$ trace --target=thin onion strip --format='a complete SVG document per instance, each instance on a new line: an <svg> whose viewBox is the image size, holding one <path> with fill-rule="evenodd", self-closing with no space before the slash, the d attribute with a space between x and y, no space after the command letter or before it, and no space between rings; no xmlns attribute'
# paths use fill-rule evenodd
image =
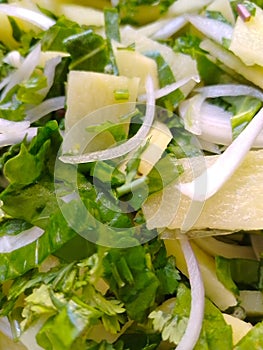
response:
<svg viewBox="0 0 263 350"><path fill-rule="evenodd" d="M41 13L24 8L6 4L0 4L0 12L1 12L9 16L13 16L21 19L31 23L36 26L44 30L47 30L56 23L55 22L54 20Z"/></svg>
<svg viewBox="0 0 263 350"><path fill-rule="evenodd" d="M186 18L190 23L202 33L209 38L213 39L215 41L220 44L222 44L225 39L231 40L233 32L233 27L230 25L221 21L203 16L197 15L187 15Z"/></svg>
<svg viewBox="0 0 263 350"><path fill-rule="evenodd" d="M25 138L29 141L34 137L37 135L38 128L36 127L32 127L22 130L10 132L11 133L0 134L0 147L14 145L21 142Z"/></svg>
<svg viewBox="0 0 263 350"><path fill-rule="evenodd" d="M44 97L46 96L50 89L53 84L55 76L56 70L57 65L61 62L61 56L56 56L56 57L49 59L46 63L44 69L44 75L45 75L47 79L47 83L46 87L40 90L39 89L39 94L40 94Z"/></svg>
<svg viewBox="0 0 263 350"><path fill-rule="evenodd" d="M2 254L9 253L25 246L32 243L42 236L44 232L44 230L36 226L33 227L20 233L16 235L5 235L0 237L0 253Z"/></svg>
<svg viewBox="0 0 263 350"><path fill-rule="evenodd" d="M212 85L195 89L196 92L200 93L206 98L214 98L226 96L249 96L257 98L262 101L263 101L263 93L258 89L251 86L240 84L220 84L216 85Z"/></svg>
<svg viewBox="0 0 263 350"><path fill-rule="evenodd" d="M200 82L200 77L198 76L191 76L184 78L174 83L168 85L160 89L154 91L154 95L155 99L157 99L165 96L172 92L173 92L186 84L190 81L192 80L196 82L196 83ZM147 97L147 95L145 94L138 96L138 101L145 101Z"/></svg>
<svg viewBox="0 0 263 350"><path fill-rule="evenodd" d="M77 155L64 155L59 158L63 163L77 164L98 161L113 159L120 157L126 154L139 147L142 142L146 137L152 125L154 119L155 111L155 102L153 82L152 78L149 75L146 82L147 99L146 104L146 111L144 121L141 127L137 133L125 143L119 145L105 150L97 151L85 154Z"/></svg>
<svg viewBox="0 0 263 350"><path fill-rule="evenodd" d="M33 108L27 111L25 119L31 123L37 121L48 114L54 111L56 111L65 107L65 97L63 96L58 96L60 97L56 97L45 100L40 104Z"/></svg>
<svg viewBox="0 0 263 350"><path fill-rule="evenodd" d="M154 40L164 40L170 37L176 33L178 31L184 27L187 23L187 21L185 17L183 16L179 16L177 17L172 19L160 29L155 33L153 34L151 38Z"/></svg>
<svg viewBox="0 0 263 350"><path fill-rule="evenodd" d="M33 50L29 53L19 68L9 76L9 81L2 93L1 98L2 101L4 98L11 89L18 84L25 80L29 78L33 72L35 68L39 62L41 50L41 45L37 44Z"/></svg>
<svg viewBox="0 0 263 350"><path fill-rule="evenodd" d="M191 309L189 318L185 333L184 334L176 348L176 350L192 350L197 342L199 338L202 327L203 320L204 316L205 301L205 296L204 287L200 270L195 256L191 246L187 238L183 237L180 241L181 247L186 261L191 289Z"/></svg>
<svg viewBox="0 0 263 350"><path fill-rule="evenodd" d="M31 124L27 121L11 121L6 119L0 118L0 133L10 133L14 132L14 127L16 131L21 131L27 129L30 125Z"/></svg>
<svg viewBox="0 0 263 350"><path fill-rule="evenodd" d="M194 200L201 201L205 201L216 193L232 175L240 165L256 139L263 127L263 107L247 126L224 152L217 160L217 161L199 176L192 181L187 183L182 183L178 185L178 189L185 195Z"/></svg>

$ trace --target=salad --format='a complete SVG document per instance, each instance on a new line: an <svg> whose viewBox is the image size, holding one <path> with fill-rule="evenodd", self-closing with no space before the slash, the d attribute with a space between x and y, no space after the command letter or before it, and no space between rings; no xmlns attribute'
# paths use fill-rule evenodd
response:
<svg viewBox="0 0 263 350"><path fill-rule="evenodd" d="M242 0L165 0L155 1L29 0L13 1L0 1L0 257L0 350L152 350L263 349L263 120L263 2Z"/></svg>

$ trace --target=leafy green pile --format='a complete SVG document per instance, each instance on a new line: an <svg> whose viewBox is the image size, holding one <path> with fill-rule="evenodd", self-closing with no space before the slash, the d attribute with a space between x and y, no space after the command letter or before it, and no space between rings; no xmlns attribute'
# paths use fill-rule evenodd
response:
<svg viewBox="0 0 263 350"><path fill-rule="evenodd" d="M189 281L178 269L176 258L168 255L164 242L156 229L148 231L141 207L147 196L162 190L184 172L177 159L202 155L201 147L193 142L193 135L185 129L177 114L179 104L187 98L182 91L178 89L156 100L159 119L169 127L173 138L161 158L147 176L139 176L140 158L148 143L136 150L131 159L126 159L126 172L119 171L114 160L84 164L77 166L62 163L58 158L64 134L64 108L48 113L30 126L37 127L37 135L31 139L27 136L22 140L10 146L6 145L0 149L0 216L0 238L7 239L17 237L35 226L43 230L43 234L32 242L16 249L6 251L0 246L0 317L8 317L15 340L32 337L31 332L40 346L47 350L156 350L165 346L172 348L179 343L189 320L191 300ZM36 66L30 77L15 85L0 101L0 119L17 122L25 119L29 110L54 97L64 97L69 70L89 71L118 75L112 40L121 42L120 23L138 24L140 11L147 8L162 15L174 1L150 1L119 1L115 9L104 9L105 36L92 26L78 24L62 16L56 16L47 10L42 10L57 21L47 31L24 30L13 17L9 18L17 50L24 58L40 43L42 51L59 51L65 54L55 68L55 77L45 96L40 92L48 86L44 67ZM203 85L211 85L246 81L236 72L227 70L200 47L202 36L187 26L182 31L163 42L167 47L194 59ZM217 255L214 260L218 280L237 297L245 290L263 293L262 260L232 259ZM195 350L212 349L233 350L233 335L220 310L207 298L202 329ZM223 96L209 99L209 103L222 107L232 114L232 136L237 137L262 106L262 100L249 96ZM144 112L139 106L131 121L128 136L121 126L109 122L92 128L97 132L107 129L116 142L124 142L135 134L143 122ZM234 349L262 348L262 313L256 320L244 311L243 318L256 324L246 336L238 342ZM144 51L144 55L156 61L160 89L174 83L175 79L172 69L159 51ZM0 42L0 77L2 81L16 69L3 59L13 50ZM228 23L221 13L206 10L205 17ZM235 314L236 308L225 311L231 314ZM126 91L117 91L121 99ZM231 1L232 7L236 9L236 1ZM135 50L131 44L128 49Z"/></svg>

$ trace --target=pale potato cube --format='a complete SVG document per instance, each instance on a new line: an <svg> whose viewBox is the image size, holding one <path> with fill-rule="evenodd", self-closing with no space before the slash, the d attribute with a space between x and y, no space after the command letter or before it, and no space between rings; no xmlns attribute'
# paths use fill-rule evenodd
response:
<svg viewBox="0 0 263 350"><path fill-rule="evenodd" d="M70 20L76 22L80 25L86 25L97 26L99 27L104 26L104 17L103 12L89 7L72 4L62 4L58 7L57 11L59 15L63 15Z"/></svg>
<svg viewBox="0 0 263 350"><path fill-rule="evenodd" d="M155 121L148 135L147 134L147 139L149 139L149 143L146 149L141 155L140 160L141 158L140 164L138 170L142 175L146 176L152 169L161 157L167 146L173 137L168 127L164 124L160 122Z"/></svg>
<svg viewBox="0 0 263 350"><path fill-rule="evenodd" d="M189 229L217 229L229 231L234 230L258 230L263 228L263 191L261 187L263 183L263 149L256 151L250 151L239 168L217 193L204 202L195 202L186 196L181 194L177 188L178 181L168 186L163 190L150 196L143 205L143 212L149 229L156 227L168 227L171 229L185 228ZM189 174L193 177L193 170L197 174L197 167L205 167L204 160L200 158L200 160L196 159L196 165L193 159L185 159L182 164L186 170L184 176ZM208 166L216 160L218 156L205 157ZM182 182L189 181L182 178Z"/></svg>
<svg viewBox="0 0 263 350"><path fill-rule="evenodd" d="M0 333L0 349L13 350L26 350L28 349L19 342L20 343L18 343L12 340L7 336L1 332Z"/></svg>
<svg viewBox="0 0 263 350"><path fill-rule="evenodd" d="M122 40L122 44L127 45L127 46L135 43L135 50L141 53L145 53L148 51L156 51L160 53L163 58L167 63L170 67L173 73L175 80L178 81L184 78L198 76L198 71L196 61L189 56L182 53L175 53L172 48L157 42L141 34L137 31L130 27L127 27L122 30L121 34ZM180 88L180 89L185 96L189 94L196 84L196 81L191 80Z"/></svg>
<svg viewBox="0 0 263 350"><path fill-rule="evenodd" d="M223 316L227 324L231 326L232 330L233 338L233 345L236 345L253 327L251 323L246 322L231 315L223 313Z"/></svg>
<svg viewBox="0 0 263 350"><path fill-rule="evenodd" d="M123 115L129 112L127 109L127 104L122 102L135 102L138 95L139 78L129 78L122 76L116 76L107 74L83 71L71 71L68 76L67 90L66 95L67 95L66 100L67 109L65 117L65 124L67 130L73 126L77 121L98 109L105 106L119 103L120 107L119 112L123 114ZM119 90L127 91L129 96L127 100L117 100L115 92L115 91Z"/></svg>
<svg viewBox="0 0 263 350"><path fill-rule="evenodd" d="M229 0L215 0L205 9L208 11L216 11L221 13L226 19L228 21L232 24L236 23L235 22L235 20L233 12Z"/></svg>
<svg viewBox="0 0 263 350"><path fill-rule="evenodd" d="M158 71L156 62L152 59L141 54L141 53L134 51L122 49L115 49L115 55L116 61L119 72L119 74L128 77L133 78L131 77L136 77L140 78L139 90L139 94L145 94L145 85L148 74L152 77L155 90L159 88Z"/></svg>
<svg viewBox="0 0 263 350"><path fill-rule="evenodd" d="M245 21L238 17L235 25L233 34L231 42L229 49L237 56L247 65L252 65L257 64L263 67L263 54L262 56L263 48L263 42L262 38L263 34L263 10L257 6L255 16L251 16L250 21Z"/></svg>

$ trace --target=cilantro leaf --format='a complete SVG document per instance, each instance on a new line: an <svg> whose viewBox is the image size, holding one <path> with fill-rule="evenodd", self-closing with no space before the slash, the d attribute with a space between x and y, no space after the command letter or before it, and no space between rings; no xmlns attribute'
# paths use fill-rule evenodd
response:
<svg viewBox="0 0 263 350"><path fill-rule="evenodd" d="M157 64L158 71L158 75L160 86L161 88L167 85L171 84L175 82L175 79L172 71L170 67L164 59L159 52L153 51L155 52L146 52L146 55L151 58L154 59ZM157 100L157 104L171 111L173 111L184 98L184 94L178 89L161 98Z"/></svg>
<svg viewBox="0 0 263 350"><path fill-rule="evenodd" d="M155 330L162 333L163 340L168 340L177 344L178 344L185 331L190 313L191 297L190 290L185 285L181 283L178 289L176 298L168 299L162 308L154 310L148 317L153 320L153 326ZM205 307L204 320L201 332L200 337L194 349L197 350L209 349L228 350L232 350L232 334L231 327L226 324L220 311L206 298Z"/></svg>
<svg viewBox="0 0 263 350"><path fill-rule="evenodd" d="M66 38L63 42L67 50L71 54L72 61L69 67L70 69L91 71L98 72L104 72L105 67L108 62L108 52L106 42L100 35L96 34L90 29L85 31L81 33L75 34Z"/></svg>
<svg viewBox="0 0 263 350"><path fill-rule="evenodd" d="M12 252L3 254L0 254L0 282L12 279L23 274L33 268L37 266L48 256L53 253L74 237L75 233L68 225L63 216L60 212L56 212L50 215L48 224L43 235L36 241L30 244Z"/></svg>
<svg viewBox="0 0 263 350"><path fill-rule="evenodd" d="M84 29L76 23L69 20L62 16L57 20L56 24L43 33L43 35L41 39L41 44L43 52L44 51L59 51L66 52L67 50L64 44L64 40L72 35L80 33L84 31Z"/></svg>
<svg viewBox="0 0 263 350"><path fill-rule="evenodd" d="M111 249L103 259L104 273L104 277L109 284L111 289L117 297L117 298L123 302L130 318L140 322L144 320L149 310L154 304L157 289L159 285L159 282L154 272L150 267L148 262L149 258L145 252L143 246L137 246L120 250L116 249Z"/></svg>

